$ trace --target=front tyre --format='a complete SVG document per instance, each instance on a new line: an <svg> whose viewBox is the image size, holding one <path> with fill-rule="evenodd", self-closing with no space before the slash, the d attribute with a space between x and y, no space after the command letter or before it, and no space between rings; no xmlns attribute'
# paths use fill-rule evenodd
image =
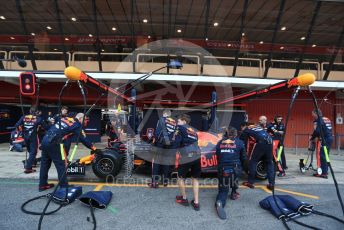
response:
<svg viewBox="0 0 344 230"><path fill-rule="evenodd" d="M99 178L103 180L107 179L108 176L115 177L118 175L123 165L122 158L118 152L110 149L104 149L101 154L98 154L94 160L92 164L92 169L95 175Z"/></svg>
<svg viewBox="0 0 344 230"><path fill-rule="evenodd" d="M264 161L259 161L256 168L256 175L257 179L262 180L268 179L267 178L267 172L266 167Z"/></svg>

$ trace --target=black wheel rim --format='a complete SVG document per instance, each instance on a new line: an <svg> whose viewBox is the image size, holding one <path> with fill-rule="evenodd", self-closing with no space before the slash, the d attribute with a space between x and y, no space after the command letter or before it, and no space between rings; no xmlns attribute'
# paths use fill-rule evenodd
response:
<svg viewBox="0 0 344 230"><path fill-rule="evenodd" d="M261 161L259 161L257 165L257 174L261 177L265 177L267 173L265 167L264 163Z"/></svg>
<svg viewBox="0 0 344 230"><path fill-rule="evenodd" d="M112 173L112 172L114 168L114 162L109 158L103 158L99 160L98 165L98 170L103 174L108 174Z"/></svg>

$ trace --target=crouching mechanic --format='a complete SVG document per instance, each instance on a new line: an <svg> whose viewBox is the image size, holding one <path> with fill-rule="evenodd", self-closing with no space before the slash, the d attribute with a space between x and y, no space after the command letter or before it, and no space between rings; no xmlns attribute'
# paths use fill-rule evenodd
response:
<svg viewBox="0 0 344 230"><path fill-rule="evenodd" d="M249 138L254 139L255 144L254 145L251 156L249 162L249 168L248 181L243 183L243 185L248 187L254 190L254 185L255 181L257 164L261 158L263 160L267 169L267 175L269 183L266 187L271 190L274 188L274 166L272 158L272 139L270 135L259 125L253 125L246 127L242 125L242 136L247 144Z"/></svg>
<svg viewBox="0 0 344 230"><path fill-rule="evenodd" d="M43 139L42 144L42 154L40 172L39 191L43 191L51 188L55 185L51 184L48 184L48 174L52 161L57 169L58 177L61 187L66 187L68 184L67 179L65 174L66 170L66 166L65 162L62 158L60 150L60 145L64 136L71 134L78 136L81 131L79 140L88 148L95 152L96 148L87 138L85 134L82 129L82 123L84 115L83 113L78 113L73 121L68 122L64 119L52 126L47 132ZM87 126L87 119L85 119L84 125ZM61 121L61 129L59 124Z"/></svg>
<svg viewBox="0 0 344 230"><path fill-rule="evenodd" d="M230 186L232 189L230 197L233 200L239 199L241 195L237 192L238 186L238 179L240 176L242 171L242 167L245 163L246 157L246 152L244 142L237 137L237 131L233 126L228 128L224 128L222 140L219 141L216 147L216 154L218 161L218 175L219 183L218 187L219 191L217 196L215 206L218 214L221 219L226 219L227 217L224 209L228 195Z"/></svg>
<svg viewBox="0 0 344 230"><path fill-rule="evenodd" d="M200 149L198 145L198 136L196 130L189 125L190 121L190 117L185 114L178 117L178 123L176 135L176 144L180 147L179 151L181 156L180 159L178 171L178 184L180 189L181 195L176 197L176 202L182 205L187 206L189 205L186 194L184 178L185 179L189 171L191 175L192 179L192 183L194 196L194 200L191 201L191 204L196 211L200 211L199 198L199 184L198 179L201 174L201 153Z"/></svg>
<svg viewBox="0 0 344 230"><path fill-rule="evenodd" d="M11 151L22 152L23 150L24 140L23 136L22 131L15 130L11 132L10 144L10 148L9 151Z"/></svg>

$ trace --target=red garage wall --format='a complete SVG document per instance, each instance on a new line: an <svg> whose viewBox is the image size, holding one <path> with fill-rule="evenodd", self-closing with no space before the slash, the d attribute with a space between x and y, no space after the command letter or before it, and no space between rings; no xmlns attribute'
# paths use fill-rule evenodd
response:
<svg viewBox="0 0 344 230"><path fill-rule="evenodd" d="M334 115L340 114L342 118L343 116L344 118L344 99L338 99L335 101L334 108ZM336 134L340 135L340 139L337 139L337 141L339 141L341 148L344 148L344 124L340 124L342 125L336 125Z"/></svg>
<svg viewBox="0 0 344 230"><path fill-rule="evenodd" d="M312 101L308 92L303 91L299 95L294 105L287 129L286 144L287 147L295 147L296 142L298 142L298 147L304 148L308 146L308 139L307 135L298 135L298 141L295 140L295 134L311 134L313 129L313 119L311 113L314 107ZM284 117L284 123L287 113L291 98L291 91L286 93L281 93L272 95L259 99L254 99L249 101L246 108L250 122L257 122L260 115L266 115L269 121L273 121L275 115L279 114ZM316 96L324 116L326 116L334 122L334 106L327 103L321 103L321 101L328 92L316 92ZM327 96L331 102L335 100L334 96ZM344 129L342 126L341 130L342 134Z"/></svg>
<svg viewBox="0 0 344 230"><path fill-rule="evenodd" d="M308 139L307 134L311 133L313 129L311 111L313 108L313 103L308 92L301 91L294 106L288 128L286 140L286 146L292 148L296 146L295 134L306 134L302 136L298 135L298 147L307 147L308 143ZM264 97L235 103L244 103L247 105L241 108L248 112L250 122L257 122L260 115L266 115L271 122L276 114L281 114L285 119L291 98L292 91L275 94L265 95ZM324 115L331 119L335 124L335 117L338 112L344 117L344 99L335 99L335 92L321 91L315 92ZM63 83L53 83L43 82L40 88L40 101L47 103L56 103L59 92ZM2 90L0 92L0 103L19 103L19 86L0 81L0 86ZM214 88L210 86L198 86L190 98L185 98L191 101L201 101L205 102L210 101L210 97L211 93ZM82 102L78 87L73 83L72 86L67 89L62 101L67 104L81 104ZM181 100L175 93L170 93L176 90L183 91L183 95L186 95L190 86L182 86L177 89L172 89L166 88L167 93L160 99L169 100ZM90 104L98 98L99 93L91 89L87 89L87 94L88 104ZM162 88L158 85L145 85L145 89L138 93L140 95L139 99L144 92L150 92ZM342 142L344 146L344 125L334 125L334 134L343 134ZM24 103L34 103L35 97L30 98L24 97ZM236 88L233 93L237 95L241 93L241 89ZM329 99L327 103L321 101L325 96ZM142 100L150 99L148 94L144 94L145 96ZM223 98L222 92L218 92L219 98ZM103 106L106 106L106 101L104 101Z"/></svg>

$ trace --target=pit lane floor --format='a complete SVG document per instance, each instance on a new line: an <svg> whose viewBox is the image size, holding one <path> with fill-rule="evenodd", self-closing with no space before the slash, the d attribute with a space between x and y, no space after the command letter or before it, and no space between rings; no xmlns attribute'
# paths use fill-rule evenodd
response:
<svg viewBox="0 0 344 230"><path fill-rule="evenodd" d="M147 175L141 174L134 174L132 179L124 181L119 175L119 180L114 184L100 183L89 168L85 178L73 177L71 184L83 186L83 192L94 190L111 190L114 194L110 206L105 210L96 210L95 214L97 218L98 229L249 229L270 229L283 228L282 223L266 211L260 208L258 202L270 194L264 187L266 182L258 182L257 189L240 188L241 198L236 201L228 200L226 208L228 218L225 222L218 218L214 209L214 200L217 193L216 178L202 178L200 191L201 211L197 212L190 207L185 207L174 203L175 196L179 194L177 186L173 182L166 188L152 189L146 188ZM7 151L7 146L0 145L0 189L1 205L0 214L1 218L0 229L37 229L39 217L27 215L21 212L20 207L22 203L29 199L42 194L37 191L39 172L27 175L22 173L22 166L21 161L25 153L15 153ZM313 172L300 173L298 169L298 159L305 157L287 152L287 156L289 169L285 178L276 178L276 194L290 194L301 200L315 205L317 210L333 214L343 219L341 210L331 178L327 180L309 176ZM92 224L85 219L91 215L88 208L77 201L55 214L44 218L43 229L92 229ZM328 218L313 215L300 218L302 222L324 229L344 229L342 225ZM332 160L337 179L344 197L344 158L341 154L332 156ZM29 207L35 210L42 210L46 200L41 200ZM53 166L50 175L52 182L56 182L56 173ZM305 229L294 224L290 223L291 229ZM87 154L87 150L81 149L79 156ZM192 200L191 189L188 188L189 200Z"/></svg>
<svg viewBox="0 0 344 230"><path fill-rule="evenodd" d="M174 198L178 193L178 189L174 186L156 189L151 189L139 184L128 186L121 184L106 185L99 183L73 182L77 185L83 185L83 192L94 190L109 190L113 192L113 197L109 207L105 210L95 210L98 229L219 229L283 229L282 223L266 211L260 208L258 202L269 194L261 188L252 189L240 188L241 198L235 201L228 200L226 211L229 217L226 221L220 220L217 216L214 209L214 201L217 191L216 186L201 186L200 193L201 209L198 213L190 207L185 207L175 203ZM10 179L0 179L0 186L1 205L0 214L1 218L0 229L37 229L39 216L32 216L22 213L20 209L21 204L27 200L43 193L37 193L37 180ZM296 198L315 205L315 209L333 214L342 218L340 209L333 186L316 184L298 185L277 185L278 194L286 194L297 191ZM45 217L43 222L42 229L92 229L92 224L85 219L90 215L89 208L79 202L75 201L55 214ZM299 218L303 222L324 229L343 229L343 226L335 221L315 215ZM46 200L42 199L27 207L33 210L42 210ZM291 229L303 229L294 224L290 222ZM340 190L344 191L344 186L340 184ZM191 189L187 190L191 196Z"/></svg>

